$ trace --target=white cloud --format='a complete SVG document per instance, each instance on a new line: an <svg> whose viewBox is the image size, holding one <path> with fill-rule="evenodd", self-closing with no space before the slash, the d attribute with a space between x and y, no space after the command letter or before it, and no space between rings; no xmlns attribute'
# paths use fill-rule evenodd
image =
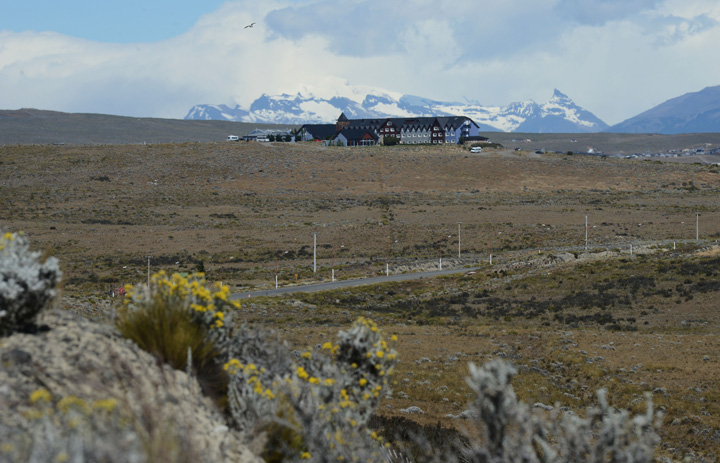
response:
<svg viewBox="0 0 720 463"><path fill-rule="evenodd" d="M68 111L182 118L192 105L202 103L249 104L263 93L312 93L323 96L363 97L349 94L347 85L373 87L440 100L461 101L468 99L496 106L530 98L544 102L556 87L607 122L616 123L677 95L719 83L720 63L713 58L720 39L720 6L710 0L643 0L631 3L624 0L511 0L500 2L461 0L449 4L420 0L411 3L364 0L351 3L323 0L299 3L291 0L250 1L237 0L199 19L192 29L177 37L157 43L120 45L91 42L57 34L0 32L0 108L33 107Z"/></svg>

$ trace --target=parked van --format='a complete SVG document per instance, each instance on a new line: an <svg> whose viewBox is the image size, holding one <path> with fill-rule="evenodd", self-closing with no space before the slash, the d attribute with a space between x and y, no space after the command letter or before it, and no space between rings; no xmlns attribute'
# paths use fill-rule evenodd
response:
<svg viewBox="0 0 720 463"><path fill-rule="evenodd" d="M476 146L474 148L473 146L470 150L471 153L481 153L482 151L482 147Z"/></svg>
<svg viewBox="0 0 720 463"><path fill-rule="evenodd" d="M230 135L227 137L227 141L239 141L239 137L235 135Z"/></svg>

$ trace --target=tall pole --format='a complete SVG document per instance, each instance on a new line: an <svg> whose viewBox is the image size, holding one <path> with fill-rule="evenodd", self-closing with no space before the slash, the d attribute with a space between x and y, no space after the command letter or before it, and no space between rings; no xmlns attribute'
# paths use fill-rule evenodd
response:
<svg viewBox="0 0 720 463"><path fill-rule="evenodd" d="M316 251L316 237L317 233L314 233L314 237L313 256L313 268L315 276L316 276L317 272Z"/></svg>
<svg viewBox="0 0 720 463"><path fill-rule="evenodd" d="M442 270L442 237L438 242L439 260L439 270Z"/></svg>
<svg viewBox="0 0 720 463"><path fill-rule="evenodd" d="M152 256L147 256L148 261L147 268L147 284L148 290L149 292L150 284L150 258L151 260Z"/></svg>
<svg viewBox="0 0 720 463"><path fill-rule="evenodd" d="M490 249L489 264L492 265L493 249L493 244L495 235L493 231L493 234L491 234L491 244ZM498 236L503 232L498 232L497 234Z"/></svg>
<svg viewBox="0 0 720 463"><path fill-rule="evenodd" d="M461 244L460 227L462 222L458 222L458 259L462 258L461 257Z"/></svg>

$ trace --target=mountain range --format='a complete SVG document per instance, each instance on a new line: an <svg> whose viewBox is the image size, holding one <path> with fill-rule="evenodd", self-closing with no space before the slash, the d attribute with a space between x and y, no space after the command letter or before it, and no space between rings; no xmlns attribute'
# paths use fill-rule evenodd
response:
<svg viewBox="0 0 720 463"><path fill-rule="evenodd" d="M608 131L619 133L657 133L668 134L693 133L720 132L720 85L706 88L698 92L691 92L669 100L647 111L609 128Z"/></svg>
<svg viewBox="0 0 720 463"><path fill-rule="evenodd" d="M521 132L534 133L592 133L597 132L670 134L720 132L720 86L708 87L698 92L690 93L669 100L632 118L610 127L589 111L577 105L566 95L556 89L550 99L541 105L531 100L512 103L504 107L482 105L476 102L443 102L417 96L396 94L379 89L346 86L345 90L335 92L337 96L322 98L309 93L273 95L263 94L248 107L205 104L195 105L184 118L191 120L214 120L277 124L332 123L342 111L350 119L397 117L464 115L471 118L479 125L481 131Z"/></svg>
<svg viewBox="0 0 720 463"><path fill-rule="evenodd" d="M609 126L590 112L578 106L567 96L556 89L550 99L541 105L533 101L513 103L505 107L485 106L475 103L442 102L411 95L395 95L380 91L363 95L355 92L349 96L324 98L299 94L291 95L285 94L272 96L264 94L253 102L249 109L237 106L203 104L194 106L184 118L192 120L217 120L298 125L306 123L333 123L342 111L349 119L362 119L394 117L451 116L461 115L469 117L477 123L482 131L553 133L585 133L602 131Z"/></svg>

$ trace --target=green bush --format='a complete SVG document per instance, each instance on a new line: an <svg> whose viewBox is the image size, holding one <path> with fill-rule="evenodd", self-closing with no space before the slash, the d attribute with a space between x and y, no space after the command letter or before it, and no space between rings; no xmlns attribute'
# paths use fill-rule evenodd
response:
<svg viewBox="0 0 720 463"><path fill-rule="evenodd" d="M225 394L226 377L222 368L223 360L222 352L228 341L228 333L224 321L226 311L239 309L240 303L228 300L229 288L218 283L208 290L203 274L192 274L186 278L177 273L168 278L164 271L153 275L149 288L145 285L127 286L124 308L120 310L116 325L119 331L126 337L136 342L140 347L176 369L187 370L196 376L203 390L214 399L222 402Z"/></svg>
<svg viewBox="0 0 720 463"><path fill-rule="evenodd" d="M395 136L386 136L384 137L383 138L383 145L388 146L393 146L398 144L399 142L399 138Z"/></svg>

